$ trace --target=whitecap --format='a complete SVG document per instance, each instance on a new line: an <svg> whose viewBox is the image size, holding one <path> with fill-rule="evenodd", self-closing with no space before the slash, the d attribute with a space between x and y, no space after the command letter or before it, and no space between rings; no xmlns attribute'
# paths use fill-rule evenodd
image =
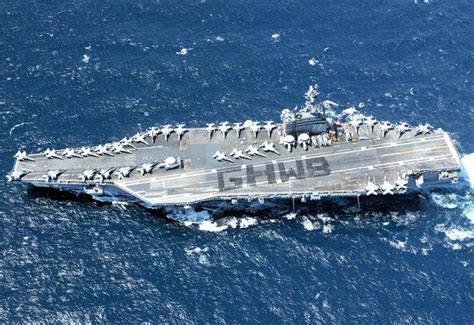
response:
<svg viewBox="0 0 474 325"><path fill-rule="evenodd" d="M176 54L181 55L187 55L190 50L192 50L192 48L186 48L182 47L180 51L176 52Z"/></svg>
<svg viewBox="0 0 474 325"><path fill-rule="evenodd" d="M405 241L395 240L397 241L392 241L388 240L389 244L393 247L401 250L405 250L407 242Z"/></svg>
<svg viewBox="0 0 474 325"><path fill-rule="evenodd" d="M315 225L305 216L302 219L302 224L304 228L308 231L312 231L316 229Z"/></svg>
<svg viewBox="0 0 474 325"><path fill-rule="evenodd" d="M312 66L316 65L316 64L320 61L316 60L314 57L312 58L307 62Z"/></svg>
<svg viewBox="0 0 474 325"><path fill-rule="evenodd" d="M83 57L82 62L87 63L85 64L89 63L90 59L90 57L86 54L84 54Z"/></svg>
<svg viewBox="0 0 474 325"><path fill-rule="evenodd" d="M444 232L449 240L454 241L464 241L468 239L473 239L474 237L474 231L460 228L451 228Z"/></svg>
<svg viewBox="0 0 474 325"><path fill-rule="evenodd" d="M204 253L208 252L209 248L207 247L202 248L198 247L193 247L195 248L189 248L185 249L186 254L188 255Z"/></svg>
<svg viewBox="0 0 474 325"><path fill-rule="evenodd" d="M324 224L322 228L322 232L326 234L332 233L333 229L334 231L334 226L333 226L330 224Z"/></svg>

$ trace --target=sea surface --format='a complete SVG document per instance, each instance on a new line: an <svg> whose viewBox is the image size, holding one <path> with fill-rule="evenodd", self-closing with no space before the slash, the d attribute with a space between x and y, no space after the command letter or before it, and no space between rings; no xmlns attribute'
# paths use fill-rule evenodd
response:
<svg viewBox="0 0 474 325"><path fill-rule="evenodd" d="M201 126L208 122L279 119L280 110L303 104L303 94L310 84L320 84L321 98L338 102L340 110L352 106L379 119L415 124L426 122L451 132L462 154L474 153L474 2L470 0L412 0L166 1L0 0L0 175L9 173L19 147L29 152L110 142L155 124L184 122L189 126ZM250 204L247 211L221 213L218 207L193 211L151 211L132 204L104 204L47 191L30 191L2 180L0 184L0 323L46 322L51 323L235 323L239 324L272 323L438 323L471 324L474 318L474 215L473 190L439 191L380 201L362 200L359 212L352 202L297 203L294 213L287 201L261 210ZM197 223L171 221L185 212L189 218L210 220Z"/></svg>

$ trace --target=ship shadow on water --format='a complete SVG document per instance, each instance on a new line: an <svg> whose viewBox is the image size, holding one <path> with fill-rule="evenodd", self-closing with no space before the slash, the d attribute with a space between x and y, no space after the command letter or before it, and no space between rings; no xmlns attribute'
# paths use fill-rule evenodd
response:
<svg viewBox="0 0 474 325"><path fill-rule="evenodd" d="M250 217L263 221L292 217L321 215L336 220L350 220L356 217L364 216L369 218L373 216L392 216L394 212L400 212L407 213L421 211L427 208L428 201L425 193L412 193L403 195L385 196L375 196L355 198L326 198L315 201L300 202L289 199L276 199L266 200L262 203L257 200L250 202L246 200L234 204L216 201L193 205L191 208L173 207L148 211L156 217L163 217L169 220L184 221L196 221L203 220L202 216L207 216L212 220L216 221L218 225L225 224L229 219Z"/></svg>
<svg viewBox="0 0 474 325"><path fill-rule="evenodd" d="M43 187L27 186L27 194L30 199L45 199L62 202L68 201L84 203L95 203L99 205L107 205L107 203L95 201L92 197L86 194L82 193L77 193L66 191L59 190L59 189Z"/></svg>
<svg viewBox="0 0 474 325"><path fill-rule="evenodd" d="M211 219L218 220L230 217L253 217L261 219L277 219L292 213L299 215L312 215L323 214L328 217L336 219L350 219L361 214L367 215L376 214L390 215L392 211L401 211L406 212L424 210L428 203L426 193L415 193L401 195L383 196L363 196L358 199L354 197L335 197L303 202L299 200L285 199L268 199L263 202L242 200L236 204L232 204L228 201L214 201L196 204L189 208L179 207L168 207L152 209L143 207L137 202L131 205L146 211L148 215L171 222L180 221L185 221L188 216L190 221L194 219L191 215L206 213ZM110 202L97 201L87 194L69 192L51 188L28 187L27 194L30 199L46 199L61 202L74 202L86 204L94 204L98 209L114 205Z"/></svg>

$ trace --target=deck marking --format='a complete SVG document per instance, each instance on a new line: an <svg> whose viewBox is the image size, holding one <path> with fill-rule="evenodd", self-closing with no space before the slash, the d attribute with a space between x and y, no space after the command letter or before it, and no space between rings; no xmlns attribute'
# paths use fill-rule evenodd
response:
<svg viewBox="0 0 474 325"><path fill-rule="evenodd" d="M149 182L153 182L158 181L162 179L166 180L175 179L181 176L175 175L169 176L162 176L154 178L148 179L138 180L134 180L126 183L132 185L139 184ZM392 146L402 146L414 144L418 143L418 139L415 141L404 142L398 143L393 143L382 145L374 146L370 148L366 149L366 151L371 151L379 149L384 149L388 148ZM312 158L319 157L329 157L350 154L357 152L352 149L344 151L324 154L319 153L314 155L308 156ZM197 171L192 173L188 173L188 175L193 177L198 176L203 176L211 173L207 170L202 171ZM277 160L277 162L290 162L295 160L295 158L285 157L280 160ZM427 142L432 142L442 140L441 136L431 139L427 140ZM252 165L255 167L261 167L267 165L263 163ZM220 170L233 167L226 167L220 168ZM214 168L211 172L217 172Z"/></svg>
<svg viewBox="0 0 474 325"><path fill-rule="evenodd" d="M458 165L460 165L461 164L460 159L458 153L453 144L451 139L447 133L443 133L444 138L448 146L451 153L455 159Z"/></svg>
<svg viewBox="0 0 474 325"><path fill-rule="evenodd" d="M152 202L156 204L172 204L172 202L179 203L189 203L178 200L174 201L172 199L175 198L183 198L183 193L178 195L169 195L168 198L173 198L168 200L167 203L160 201L160 195L153 195L149 196L149 202ZM281 196L286 196L280 191L274 191L270 190L266 191L262 188L262 192L258 194L263 197L274 196L274 195ZM217 198L217 196L212 196L210 191L209 194L194 194L192 200L189 200L189 202L197 202L202 200L202 199L214 197ZM239 192L222 192L218 195L221 197L225 197L246 196L244 190ZM405 161L406 165L417 163L424 160L426 158L419 158ZM292 193L303 194L314 193L314 189L308 189L296 191ZM342 192L342 190L326 190L322 191L318 191L318 193L333 193ZM393 162L388 163L376 165L378 167L386 167L395 163ZM451 157L451 154L446 154L435 157L440 159L444 158ZM343 169L338 171L334 171L333 173L340 173L345 171ZM352 169L360 169L368 167L363 165L362 167L354 168ZM357 192L362 192L362 189L353 189ZM156 197L157 199L152 199Z"/></svg>

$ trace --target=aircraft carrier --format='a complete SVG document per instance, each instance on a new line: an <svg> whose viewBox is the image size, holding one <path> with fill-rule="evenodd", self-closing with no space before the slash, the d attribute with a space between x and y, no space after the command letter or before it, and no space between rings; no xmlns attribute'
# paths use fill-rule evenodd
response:
<svg viewBox="0 0 474 325"><path fill-rule="evenodd" d="M346 109L339 114L333 113L337 105L330 101L316 102L319 92L316 84L305 93L306 103L303 107L282 110L280 123L246 121L242 123L211 123L202 128L186 128L183 124L152 127L131 137L100 145L79 148L49 149L40 153L28 154L24 151L18 151L13 169L7 177L11 181L87 194L100 201L136 201L150 208L169 206L187 206L207 201L226 200L235 203L247 201L283 198L297 199L304 202L325 197L398 195L430 186L442 186L457 182L461 165L458 152L449 134L426 124L413 127L405 123L393 124L360 114L355 108Z"/></svg>

